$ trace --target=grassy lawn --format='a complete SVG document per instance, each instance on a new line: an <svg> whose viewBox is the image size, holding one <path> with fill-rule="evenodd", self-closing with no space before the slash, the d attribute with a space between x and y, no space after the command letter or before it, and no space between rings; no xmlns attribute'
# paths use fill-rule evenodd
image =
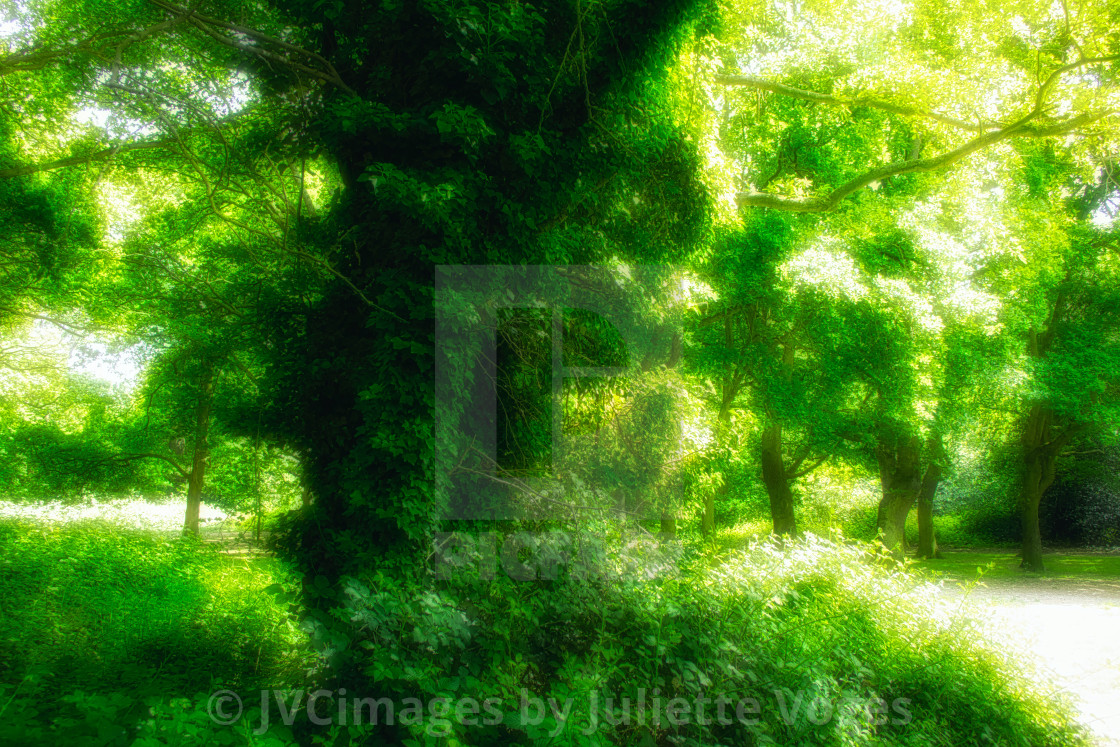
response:
<svg viewBox="0 0 1120 747"><path fill-rule="evenodd" d="M943 558L931 560L918 560L913 563L915 567L937 573L955 581L970 581L981 577L986 580L1019 578L1078 579L1102 580L1107 579L1120 579L1120 555L1087 554L1062 552L1048 553L1044 556L1046 571L1041 574L1019 570L1019 554L1012 550L976 551L960 551L946 550Z"/></svg>

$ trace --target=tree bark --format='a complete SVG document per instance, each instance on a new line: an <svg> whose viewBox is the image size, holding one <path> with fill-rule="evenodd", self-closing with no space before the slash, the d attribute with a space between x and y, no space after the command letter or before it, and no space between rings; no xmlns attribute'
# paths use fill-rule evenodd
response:
<svg viewBox="0 0 1120 747"><path fill-rule="evenodd" d="M197 536L199 532L199 519L202 493L209 454L208 434L213 397L214 370L211 362L205 362L199 382L199 392L196 410L192 467L188 481L188 491L184 531Z"/></svg>
<svg viewBox="0 0 1120 747"><path fill-rule="evenodd" d="M660 518L660 534L663 539L675 539L677 535L676 505L663 506ZM671 336L670 347L665 365L667 369L674 369L678 364L682 355L682 338L679 330L674 329ZM643 360L641 367L643 373L649 372L654 367L657 353L657 341L662 338L663 328L657 331L654 340L654 344Z"/></svg>
<svg viewBox="0 0 1120 747"><path fill-rule="evenodd" d="M715 500L717 495L722 496L726 495L730 490L730 484L729 477L725 477L724 482L717 490L707 492L704 497L703 510L701 518L701 533L704 538L710 538L714 536L715 530L715 520L714 516L715 508Z"/></svg>
<svg viewBox="0 0 1120 747"><path fill-rule="evenodd" d="M919 532L918 557L930 559L941 557L934 530L932 513L933 501L941 476L941 466L931 462L927 467L921 486L918 500L917 513Z"/></svg>
<svg viewBox="0 0 1120 747"><path fill-rule="evenodd" d="M677 521L675 515L669 512L662 512L660 520L660 533L663 539L674 539L677 535Z"/></svg>
<svg viewBox="0 0 1120 747"><path fill-rule="evenodd" d="M1044 494L1054 479L1058 453L1075 431L1071 426L1055 437L1052 433L1054 425L1054 411L1043 403L1039 402L1032 405L1025 421L1021 438L1023 470L1018 503L1022 533L1022 559L1020 567L1031 571L1042 572L1044 568L1039 520L1039 508ZM1047 325L1041 332L1032 327L1027 336L1027 355L1034 360L1045 358L1057 335L1058 325L1063 318L1067 297L1060 291L1051 309Z"/></svg>
<svg viewBox="0 0 1120 747"><path fill-rule="evenodd" d="M905 522L911 508L918 499L922 485L920 466L920 440L914 436L907 436L897 440L881 439L876 452L879 467L882 489L882 496L878 509L877 523L881 542L897 557L902 557L905 552Z"/></svg>
<svg viewBox="0 0 1120 747"><path fill-rule="evenodd" d="M1044 493L1054 480L1058 451L1064 438L1051 440L1050 435L1054 413L1044 405L1036 404L1030 409L1022 439L1024 462L1024 470L1019 499L1019 507L1022 531L1022 568L1038 572L1044 571L1039 520L1039 509Z"/></svg>
<svg viewBox="0 0 1120 747"><path fill-rule="evenodd" d="M780 535L797 535L790 482L785 466L782 451L782 427L780 423L772 423L763 431L760 444L760 454L762 465L763 479L769 498L774 533Z"/></svg>

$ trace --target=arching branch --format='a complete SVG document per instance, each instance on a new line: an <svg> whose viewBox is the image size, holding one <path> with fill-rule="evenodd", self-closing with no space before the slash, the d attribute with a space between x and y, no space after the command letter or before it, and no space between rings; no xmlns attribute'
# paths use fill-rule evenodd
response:
<svg viewBox="0 0 1120 747"><path fill-rule="evenodd" d="M355 93L342 79L337 70L330 61L321 55L252 28L201 14L192 9L180 6L165 0L149 0L153 5L188 21L199 30L223 45L285 65L335 86L349 93ZM215 30L222 29L251 39L253 43L248 43ZM267 49L265 45L281 50L284 54Z"/></svg>
<svg viewBox="0 0 1120 747"><path fill-rule="evenodd" d="M1000 123L976 123L962 120L935 112L869 97L861 96L850 98L840 97L797 88L751 76L733 75L717 75L714 79L716 83L731 86L741 86L770 92L789 97L812 102L840 106L865 106L904 116L914 116L932 119L951 126L972 132L981 132L998 127Z"/></svg>
<svg viewBox="0 0 1120 747"><path fill-rule="evenodd" d="M148 452L138 453L117 455L106 461L125 462L132 461L138 459L152 458L161 460L166 462L173 466L180 475L185 478L190 478L190 472L186 470L171 458L157 453Z"/></svg>
<svg viewBox="0 0 1120 747"><path fill-rule="evenodd" d="M133 151L165 148L170 146L174 143L168 139L154 141L147 141L123 144L104 149L87 155L73 156L48 162L39 163L4 169L0 169L0 178L14 178L57 169L105 161L119 154Z"/></svg>
<svg viewBox="0 0 1120 747"><path fill-rule="evenodd" d="M762 193L741 193L735 198L739 207L760 207L791 212L827 212L837 207L842 200L857 191L875 182L894 176L916 172L929 172L946 168L977 152L1004 140L1016 137L1042 138L1063 135L1109 116L1114 112L1088 112L1048 126L1040 126L1032 123L1042 115L1036 110L1000 130L984 133L955 149L934 157L896 162L874 168L838 187L826 195L812 198L788 198Z"/></svg>
<svg viewBox="0 0 1120 747"><path fill-rule="evenodd" d="M799 470L797 469L800 465L803 459L799 460L795 464L791 466L787 472L787 479L793 481L805 476L814 471L824 463L832 454L830 451L821 456L804 469Z"/></svg>
<svg viewBox="0 0 1120 747"><path fill-rule="evenodd" d="M66 60L76 53L81 52L98 51L101 44L133 33L131 29L118 29L100 33L64 46L53 48L41 46L33 46L28 49L10 53L0 56L0 77L21 72L30 72L40 70L55 62Z"/></svg>

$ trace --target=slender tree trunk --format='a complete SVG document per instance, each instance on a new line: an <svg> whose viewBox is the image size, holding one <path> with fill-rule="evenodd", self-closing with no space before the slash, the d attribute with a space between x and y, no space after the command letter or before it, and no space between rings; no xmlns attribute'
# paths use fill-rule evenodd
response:
<svg viewBox="0 0 1120 747"><path fill-rule="evenodd" d="M1023 473L1018 504L1022 531L1022 556L1021 568L1039 572L1044 571L1039 520L1039 508L1045 492L1054 480L1058 455L1065 444L1078 430L1071 423L1055 435L1055 412L1043 403L1035 403L1031 408L1025 421L1021 442L1023 458ZM1066 296L1060 292L1055 301L1046 328L1040 332L1034 328L1029 329L1026 354L1035 361L1045 358L1054 340L1066 306Z"/></svg>
<svg viewBox="0 0 1120 747"><path fill-rule="evenodd" d="M941 467L931 462L927 467L921 486L918 500L917 513L919 533L918 556L924 558L934 558L941 557L937 544L936 536L934 531L932 510L934 497L941 477Z"/></svg>
<svg viewBox="0 0 1120 747"><path fill-rule="evenodd" d="M730 491L730 484L729 477L725 477L723 484L717 490L706 493L704 497L703 510L701 520L701 533L704 538L709 538L714 537L715 531L715 504L717 495L721 497L727 495Z"/></svg>
<svg viewBox="0 0 1120 747"><path fill-rule="evenodd" d="M677 535L676 501L663 509L660 520L660 531L662 536L667 539L675 539ZM681 359L683 347L680 330L674 330L671 338L669 355L665 365L669 369L675 369Z"/></svg>
<svg viewBox="0 0 1120 747"><path fill-rule="evenodd" d="M663 539L674 539L677 535L677 519L671 512L663 512L660 519L660 533Z"/></svg>
<svg viewBox="0 0 1120 747"><path fill-rule="evenodd" d="M701 532L703 537L708 538L714 537L715 529L715 503L717 495L721 497L727 495L730 491L730 477L726 475L722 485L715 491L710 491L705 494L701 522ZM730 415L731 405L736 391L729 383L725 381L720 409L717 416L717 428L722 437L726 437L730 422Z"/></svg>
<svg viewBox="0 0 1120 747"><path fill-rule="evenodd" d="M1039 519L1039 508L1044 494L1054 479L1056 467L1058 444L1051 441L1050 436L1053 414L1049 408L1041 405L1034 405L1029 413L1023 435L1024 470L1019 501L1019 507L1022 531L1022 557L1021 567L1028 570L1040 572L1044 570Z"/></svg>
<svg viewBox="0 0 1120 747"><path fill-rule="evenodd" d="M920 440L915 437L905 437L897 442L880 440L877 452L882 488L882 496L878 509L877 523L881 542L899 558L905 554L905 522L911 508L918 499L922 483L920 468Z"/></svg>
<svg viewBox="0 0 1120 747"><path fill-rule="evenodd" d="M184 531L198 536L201 498L209 455L208 433L213 396L214 371L211 363L205 362L199 382L199 394L196 409L196 417L192 463L192 468L188 481L188 492Z"/></svg>
<svg viewBox="0 0 1120 747"><path fill-rule="evenodd" d="M782 427L780 423L772 423L761 433L760 454L762 464L763 480L769 497L774 534L782 535L797 535L790 482L785 467L782 451Z"/></svg>

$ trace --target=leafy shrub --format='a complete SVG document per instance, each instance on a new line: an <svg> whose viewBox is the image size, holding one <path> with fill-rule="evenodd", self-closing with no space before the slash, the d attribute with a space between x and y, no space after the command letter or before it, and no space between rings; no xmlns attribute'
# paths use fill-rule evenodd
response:
<svg viewBox="0 0 1120 747"><path fill-rule="evenodd" d="M879 481L875 478L857 478L850 474L819 471L807 476L805 488L806 498L800 510L799 525L808 531L828 537L838 531L844 536L869 542L877 537L877 513L881 490Z"/></svg>
<svg viewBox="0 0 1120 747"><path fill-rule="evenodd" d="M1008 512L999 513L982 510L973 510L950 514L935 515L933 519L934 527L939 545L952 548L1016 546L1020 541L1021 534L1019 517ZM916 512L912 512L908 517L905 529L907 543L913 547L918 543L918 528Z"/></svg>
<svg viewBox="0 0 1120 747"><path fill-rule="evenodd" d="M1017 483L1020 465L1018 451L1010 445L984 452L983 456L961 461L952 475L941 481L934 502L935 524L940 542L952 546L998 546L1018 543L1021 538L1020 520L1016 511ZM951 515L956 518L942 521Z"/></svg>
<svg viewBox="0 0 1120 747"><path fill-rule="evenodd" d="M1069 477L1058 481L1048 490L1040 509L1040 520L1046 536L1060 542L1078 545L1103 546L1114 546L1120 544L1120 495L1113 486L1100 479L1081 480Z"/></svg>
<svg viewBox="0 0 1120 747"><path fill-rule="evenodd" d="M809 536L783 547L771 541L758 542L722 561L701 553L682 557L678 573L643 579L638 572L583 580L570 573L534 583L518 583L501 574L488 582L466 569L446 579L403 577L379 570L345 581L345 605L314 623L313 641L336 676L329 685L396 704L427 704L413 720L357 724L305 731L317 744L428 744L443 739L463 745L534 744L566 745L835 744L959 745L981 742L1010 745L1079 745L1082 739L1070 724L1068 707L1054 708L1054 695L1043 691L1003 653L984 647L974 621L950 613L927 583L893 566L874 545L842 545ZM490 700L495 718L471 725L431 705L461 703L470 698L477 704ZM756 723L713 720L716 697L735 703L755 699ZM667 704L676 697L678 722L668 718ZM707 697L708 722L694 710ZM660 717L655 721L653 697L659 697ZM625 719L622 698L629 698L630 717ZM691 715L680 722L681 702ZM613 718L603 714L610 696ZM559 705L555 716L543 704ZM639 701L649 710L638 718Z"/></svg>

